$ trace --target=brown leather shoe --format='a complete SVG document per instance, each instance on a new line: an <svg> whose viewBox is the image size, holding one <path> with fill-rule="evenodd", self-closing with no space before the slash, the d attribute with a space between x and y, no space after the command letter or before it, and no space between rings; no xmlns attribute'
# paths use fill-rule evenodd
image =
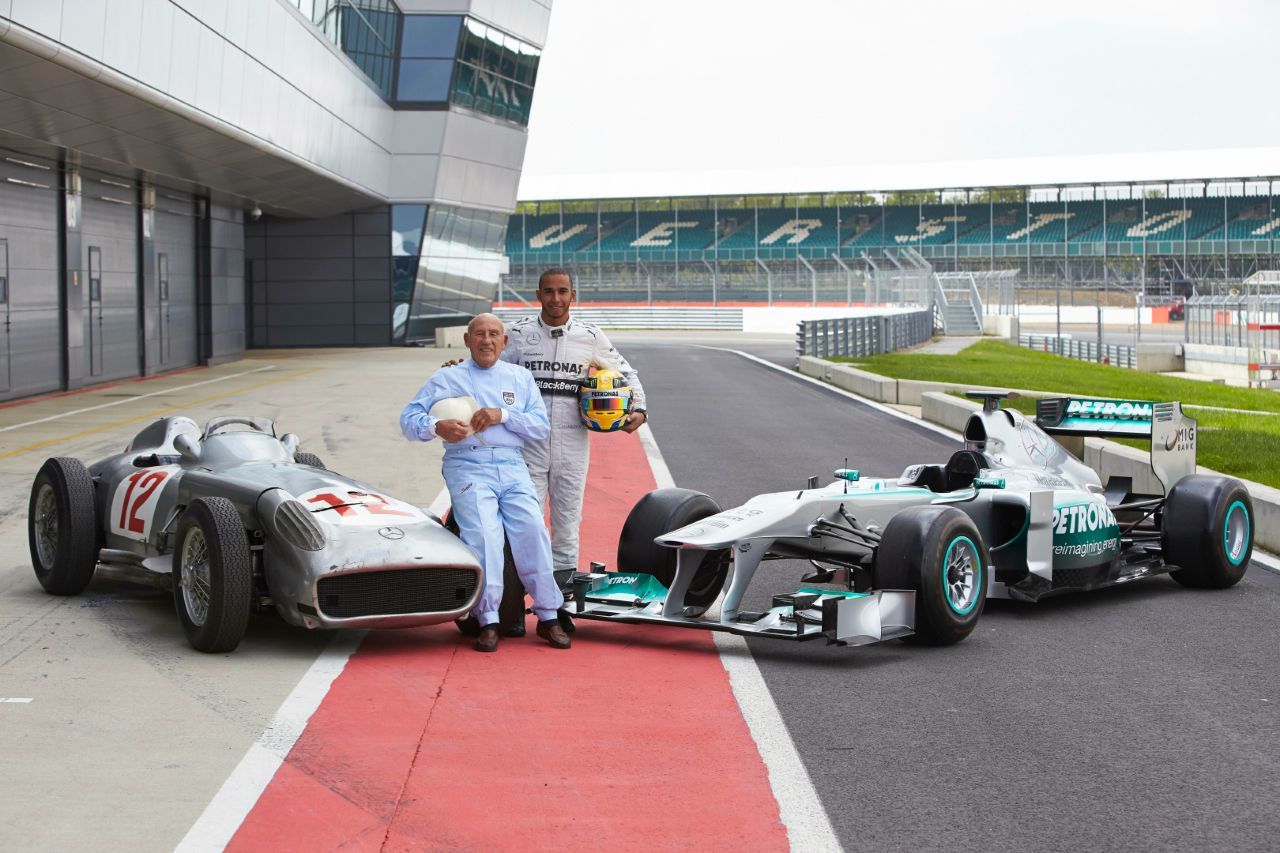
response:
<svg viewBox="0 0 1280 853"><path fill-rule="evenodd" d="M568 649L571 645L571 639L556 619L544 621L539 621L536 631L537 635L544 640L555 649Z"/></svg>
<svg viewBox="0 0 1280 853"><path fill-rule="evenodd" d="M498 646L499 640L499 633L496 624L486 626L482 628L475 644L475 649L480 652L495 652Z"/></svg>

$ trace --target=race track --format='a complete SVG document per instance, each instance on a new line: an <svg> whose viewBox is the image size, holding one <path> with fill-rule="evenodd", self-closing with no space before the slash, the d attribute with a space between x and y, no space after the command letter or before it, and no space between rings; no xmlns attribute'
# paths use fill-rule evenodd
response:
<svg viewBox="0 0 1280 853"><path fill-rule="evenodd" d="M1273 846L1280 820L1273 805L1280 796L1280 578L1255 563L1243 582L1229 591L1188 591L1166 577L1032 605L990 601L975 634L954 648L923 649L894 644L852 649L752 640L748 642L841 842L848 850L921 849L1265 849ZM726 351L620 336L649 393L652 428L677 485L706 492L731 507L759 492L801 488L809 474L826 478L845 462L871 476L894 475L911 462L947 460L955 441ZM745 607L765 608L771 593L791 590L802 564L765 563ZM776 345L754 346L766 359L785 361Z"/></svg>

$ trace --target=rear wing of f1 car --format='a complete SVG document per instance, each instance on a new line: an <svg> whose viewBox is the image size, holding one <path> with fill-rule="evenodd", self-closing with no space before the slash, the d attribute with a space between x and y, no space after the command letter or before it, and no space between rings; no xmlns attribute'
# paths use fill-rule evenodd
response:
<svg viewBox="0 0 1280 853"><path fill-rule="evenodd" d="M1052 435L1092 436L1106 438L1130 438L1150 441L1151 469L1167 493L1179 477L1196 472L1196 420L1185 416L1180 402L1160 402L1063 397L1037 400L1036 422L1041 429Z"/></svg>

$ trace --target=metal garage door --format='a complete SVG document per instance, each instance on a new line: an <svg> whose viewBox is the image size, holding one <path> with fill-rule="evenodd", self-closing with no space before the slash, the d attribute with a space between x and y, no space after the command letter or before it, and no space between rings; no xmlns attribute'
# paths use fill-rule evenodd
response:
<svg viewBox="0 0 1280 853"><path fill-rule="evenodd" d="M160 188L156 192L150 251L153 257L145 290L148 316L147 355L147 372L152 373L195 365L197 361L196 282L196 250L197 224L194 198L188 195Z"/></svg>
<svg viewBox="0 0 1280 853"><path fill-rule="evenodd" d="M86 172L82 183L83 215L81 234L82 267L87 283L87 327L84 340L88 355L88 382L92 384L141 375L138 255L138 217L135 187L126 180Z"/></svg>
<svg viewBox="0 0 1280 853"><path fill-rule="evenodd" d="M0 152L0 397L5 399L60 389L62 375L58 258L58 178L56 164L23 154Z"/></svg>

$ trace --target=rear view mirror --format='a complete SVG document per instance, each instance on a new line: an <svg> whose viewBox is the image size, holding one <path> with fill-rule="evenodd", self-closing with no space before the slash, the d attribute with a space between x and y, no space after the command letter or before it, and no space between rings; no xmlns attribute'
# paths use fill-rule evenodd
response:
<svg viewBox="0 0 1280 853"><path fill-rule="evenodd" d="M174 446L180 456L184 461L191 462L195 462L199 460L200 456L200 448L198 443L189 434L180 434L174 438Z"/></svg>
<svg viewBox="0 0 1280 853"><path fill-rule="evenodd" d="M300 444L300 440L296 434L290 433L286 433L280 437L281 443L291 456L295 454Z"/></svg>

